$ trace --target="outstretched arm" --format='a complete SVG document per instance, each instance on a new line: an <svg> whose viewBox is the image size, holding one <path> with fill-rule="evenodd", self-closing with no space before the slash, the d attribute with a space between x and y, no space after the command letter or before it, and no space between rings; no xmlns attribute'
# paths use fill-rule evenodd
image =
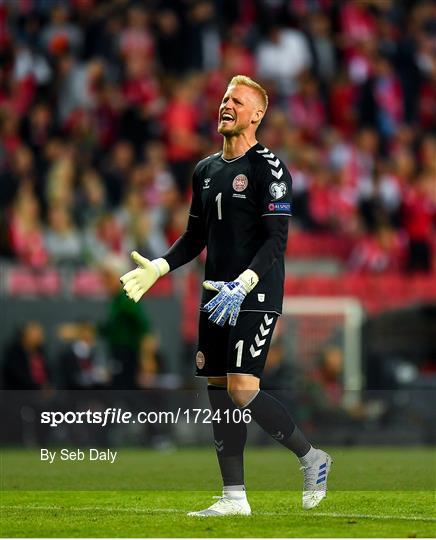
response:
<svg viewBox="0 0 436 540"><path fill-rule="evenodd" d="M189 262L199 255L206 245L206 240L201 217L190 214L186 231L183 234L170 248L163 257L167 262L171 271Z"/></svg>
<svg viewBox="0 0 436 540"><path fill-rule="evenodd" d="M131 255L138 267L122 276L120 280L127 295L136 302L151 288L160 277L190 261L200 254L206 244L206 237L203 222L201 215L201 200L196 196L194 183L193 197L186 231L171 247L163 257L151 261L143 257L135 251Z"/></svg>

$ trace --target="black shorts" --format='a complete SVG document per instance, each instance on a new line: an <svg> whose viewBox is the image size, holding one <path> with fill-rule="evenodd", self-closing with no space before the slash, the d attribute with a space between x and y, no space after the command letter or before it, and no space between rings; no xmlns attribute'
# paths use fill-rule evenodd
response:
<svg viewBox="0 0 436 540"><path fill-rule="evenodd" d="M274 313L248 312L239 313L236 326L230 326L227 322L223 328L211 322L208 318L210 314L205 312L200 312L198 347L196 357L196 377L220 377L229 374L250 374L260 378L266 359L278 315Z"/></svg>

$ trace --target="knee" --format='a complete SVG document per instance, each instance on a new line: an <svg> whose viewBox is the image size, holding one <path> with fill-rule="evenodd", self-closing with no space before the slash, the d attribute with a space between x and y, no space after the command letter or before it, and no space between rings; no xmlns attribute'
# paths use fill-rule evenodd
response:
<svg viewBox="0 0 436 540"><path fill-rule="evenodd" d="M238 380L236 381L229 381L227 389L229 395L236 407L241 408L245 407L255 396L259 390L258 381L250 381Z"/></svg>
<svg viewBox="0 0 436 540"><path fill-rule="evenodd" d="M233 402L236 407L240 408L244 408L248 404L254 396L257 391L238 390L232 389L233 390L228 389L228 393Z"/></svg>

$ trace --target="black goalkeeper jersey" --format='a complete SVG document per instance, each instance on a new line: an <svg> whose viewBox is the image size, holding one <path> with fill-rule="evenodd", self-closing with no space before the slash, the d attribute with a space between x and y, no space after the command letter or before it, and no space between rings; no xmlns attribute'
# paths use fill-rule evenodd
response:
<svg viewBox="0 0 436 540"><path fill-rule="evenodd" d="M256 255L268 238L268 233L266 220L281 220L291 215L291 177L286 167L280 159L261 144L257 144L242 156L231 160L224 159L221 152L208 157L198 163L193 176L193 195L189 218L192 223L199 220L198 225L202 231L207 249L205 279L220 281L232 281L251 265ZM284 245L280 249L272 265L260 279L256 287L246 296L240 311L268 311L281 313L283 296L285 239ZM215 293L203 290L202 305L213 297Z"/></svg>

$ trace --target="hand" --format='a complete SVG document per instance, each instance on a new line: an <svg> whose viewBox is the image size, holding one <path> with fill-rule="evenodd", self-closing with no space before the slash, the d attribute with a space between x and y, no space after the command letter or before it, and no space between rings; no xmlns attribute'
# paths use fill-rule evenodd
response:
<svg viewBox="0 0 436 540"><path fill-rule="evenodd" d="M170 269L166 260L162 258L156 259L151 261L141 256L138 252L135 251L131 253L132 260L139 266L137 268L121 276L120 281L127 296L136 302L138 302L141 298L154 284L159 278L168 273Z"/></svg>
<svg viewBox="0 0 436 540"><path fill-rule="evenodd" d="M203 309L211 314L208 319L222 327L228 319L230 325L235 327L241 306L246 296L257 284L259 279L256 273L251 270L245 270L236 280L231 282L215 281L208 280L203 283L203 287L208 290L217 291L217 295L205 305Z"/></svg>

